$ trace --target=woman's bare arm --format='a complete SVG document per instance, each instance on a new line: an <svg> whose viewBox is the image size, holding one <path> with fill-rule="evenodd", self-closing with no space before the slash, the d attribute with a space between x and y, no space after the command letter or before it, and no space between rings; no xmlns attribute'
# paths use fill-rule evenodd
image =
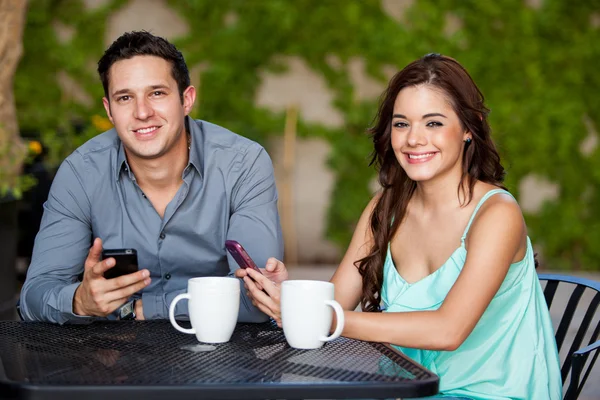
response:
<svg viewBox="0 0 600 400"><path fill-rule="evenodd" d="M373 313L345 312L346 321L343 336L364 340L390 343L405 347L438 350L453 350L459 347L472 331L500 287L515 256L522 251L526 238L525 224L518 204L508 195L497 195L484 204L472 226L469 234L467 259L462 271L440 308L434 311L425 311L389 313Z"/></svg>

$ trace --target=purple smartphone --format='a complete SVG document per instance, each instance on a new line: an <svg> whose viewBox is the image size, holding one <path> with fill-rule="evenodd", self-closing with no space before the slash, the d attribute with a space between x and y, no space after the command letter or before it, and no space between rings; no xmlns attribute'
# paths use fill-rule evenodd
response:
<svg viewBox="0 0 600 400"><path fill-rule="evenodd" d="M245 250L241 245L241 244L234 240L228 240L224 243L226 248L241 268L245 269L247 268L251 268L258 272L262 274L260 270Z"/></svg>

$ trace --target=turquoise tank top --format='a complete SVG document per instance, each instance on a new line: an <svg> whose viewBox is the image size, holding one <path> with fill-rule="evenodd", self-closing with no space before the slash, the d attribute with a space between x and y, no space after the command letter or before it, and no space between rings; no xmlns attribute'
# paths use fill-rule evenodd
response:
<svg viewBox="0 0 600 400"><path fill-rule="evenodd" d="M472 332L459 348L454 351L438 351L395 347L440 377L440 395L445 396L457 396L480 400L497 399L557 400L562 398L560 364L551 319L535 269L533 250L528 236L526 254L522 260L511 265L501 286ZM477 205L461 238L461 245L439 269L421 280L411 284L405 281L396 270L388 245L381 296L385 312L402 312L435 310L440 307L459 275L466 261L465 239L474 218L482 204L490 197L498 193L511 194L504 190L497 189L487 192Z"/></svg>

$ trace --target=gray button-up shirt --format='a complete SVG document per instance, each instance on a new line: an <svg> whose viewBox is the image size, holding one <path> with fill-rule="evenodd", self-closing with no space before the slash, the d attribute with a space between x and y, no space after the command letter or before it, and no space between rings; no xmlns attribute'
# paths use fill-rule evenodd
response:
<svg viewBox="0 0 600 400"><path fill-rule="evenodd" d="M182 175L183 183L161 218L140 188L127 164L123 146L114 129L101 134L87 142L65 159L58 171L46 202L40 230L36 238L32 260L20 298L22 316L26 320L38 320L59 323L88 321L92 319L73 314L73 297L93 238L101 237L104 248L133 248L137 250L139 267L149 269L152 283L141 292L144 316L148 319L168 318L168 308L174 296L187 291L187 280L192 277L231 275L239 266L225 251L224 241L231 239L239 241L259 266L264 266L269 257L283 257L283 243L277 208L277 194L271 160L265 150L258 144L216 125L186 118L192 138L189 162ZM268 318L251 304L242 286L239 321L263 321ZM175 314L180 317L187 317L187 302L179 302Z"/></svg>

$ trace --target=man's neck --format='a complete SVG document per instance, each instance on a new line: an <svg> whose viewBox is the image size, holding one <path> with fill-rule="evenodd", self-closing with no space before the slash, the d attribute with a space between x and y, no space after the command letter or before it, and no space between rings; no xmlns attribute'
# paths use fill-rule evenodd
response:
<svg viewBox="0 0 600 400"><path fill-rule="evenodd" d="M139 186L144 190L162 190L177 187L181 184L183 172L188 163L189 156L188 141L188 136L185 132L182 137L171 151L163 156L155 159L142 159L135 157L128 157L128 162Z"/></svg>

